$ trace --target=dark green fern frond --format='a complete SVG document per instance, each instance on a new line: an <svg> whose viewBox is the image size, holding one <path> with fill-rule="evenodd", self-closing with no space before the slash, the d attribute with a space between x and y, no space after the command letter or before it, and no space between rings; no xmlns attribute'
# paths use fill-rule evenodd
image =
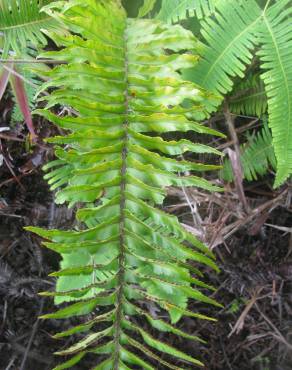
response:
<svg viewBox="0 0 292 370"><path fill-rule="evenodd" d="M262 62L262 68L265 72L261 75L265 84L268 98L269 125L272 131L274 149L277 160L277 170L275 184L276 187L283 183L292 173L292 10L291 1L287 0L278 0L273 7L267 9L263 16L263 23L259 35L259 41L262 45L262 49L258 53Z"/></svg>
<svg viewBox="0 0 292 370"><path fill-rule="evenodd" d="M62 50L46 53L46 57L67 61L47 73L50 80L43 88L54 87L53 92L44 98L47 102L47 108L65 105L72 107L75 115L63 117L46 110L38 112L61 127L71 131L68 135L58 136L48 141L56 144L57 160L46 166L48 180L52 188L60 188L57 194L57 202L82 203L86 206L78 210L77 219L85 225L82 229L73 231L45 230L33 227L28 229L49 240L44 244L62 255L61 270L51 274L58 279L56 292L43 293L55 297L55 302L75 301L45 317L58 319L90 314L90 319L84 320L77 326L55 335L58 339L77 333L84 338L57 354L74 356L56 370L72 367L88 353L100 354L103 362L97 357L95 369L128 369L132 368L155 369L163 367L174 369L192 368L203 363L157 339L158 330L193 340L201 340L173 326L184 315L199 319L213 319L187 309L189 299L219 306L217 302L205 294L211 288L201 280L200 265L217 270L213 254L196 237L185 230L174 216L165 213L154 206L163 204L167 186L195 186L211 191L220 189L197 175L201 171L209 170L215 167L188 161L178 161L174 157L185 152L220 154L214 148L187 140L165 141L158 135L168 131L193 131L207 134L216 132L187 118L189 114L201 114L210 95L199 89L193 83L184 81L178 70L192 65L198 57L181 51L196 49L196 39L180 26L165 25L159 21L127 19L123 9L116 0L74 0L63 7L64 3L57 3L47 9L59 12L58 16L72 31L71 35L50 34ZM177 366L157 353L163 353L182 361ZM149 328L137 326L136 317L145 318ZM160 315L154 316L141 301L150 303ZM189 109L181 104L187 99L194 103ZM191 176L180 176L186 170L191 172Z"/></svg>
<svg viewBox="0 0 292 370"><path fill-rule="evenodd" d="M58 25L55 20L48 15L40 11L43 6L52 2L52 0L0 0L0 34L4 39L4 45L3 56L6 57L8 53L9 49L11 49L18 54L22 54L22 51L27 48L28 42L35 46L40 44L45 46L46 40L41 30L44 29L52 29L50 30L58 29Z"/></svg>
<svg viewBox="0 0 292 370"><path fill-rule="evenodd" d="M203 18L203 16L208 16L214 12L215 8L215 0L162 0L162 3L160 11L156 18L169 23L173 22L177 22L186 19L187 17L191 17L195 16L199 19Z"/></svg>
<svg viewBox="0 0 292 370"><path fill-rule="evenodd" d="M274 151L272 143L272 136L267 124L265 123L263 127L257 134L253 136L248 136L248 142L241 146L241 156L240 158L243 169L244 177L247 181L257 180L259 176L263 176L268 172L269 168L276 169L276 160ZM229 159L225 159L223 168L221 172L221 176L224 180L229 181L233 181L234 177L230 161Z"/></svg>
<svg viewBox="0 0 292 370"><path fill-rule="evenodd" d="M267 98L264 84L260 77L258 73L254 74L252 73L244 78L243 80L236 84L233 90L229 99L229 103L230 111L234 114L250 116L255 116L260 117L267 112Z"/></svg>
<svg viewBox="0 0 292 370"><path fill-rule="evenodd" d="M216 6L215 16L207 18L202 22L202 34L207 44L201 50L202 59L196 67L185 72L183 76L209 90L223 95L230 92L233 86L234 76L243 78L246 67L251 61L253 56L251 52L255 45L259 45L260 68L265 72L261 75L265 85L268 103L269 125L272 131L273 144L277 161L277 168L275 184L276 187L283 183L292 173L292 50L292 11L291 0L280 0L275 2L267 1L262 10L255 0L242 0L238 1L220 0Z"/></svg>
<svg viewBox="0 0 292 370"><path fill-rule="evenodd" d="M234 2L227 0L220 0L216 6L215 16L207 18L202 21L202 28L201 32L207 44L201 50L202 59L196 67L184 72L184 76L203 87L220 94L225 94L231 90L233 86L233 77L238 76L243 78L246 65L250 63L252 59L252 53L249 51L255 46L255 31L261 20L261 10L255 0L242 0Z"/></svg>

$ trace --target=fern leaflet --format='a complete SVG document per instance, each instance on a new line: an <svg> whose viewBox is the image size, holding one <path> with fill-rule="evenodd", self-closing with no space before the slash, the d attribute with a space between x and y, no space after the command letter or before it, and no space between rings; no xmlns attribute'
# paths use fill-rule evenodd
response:
<svg viewBox="0 0 292 370"><path fill-rule="evenodd" d="M253 136L249 136L247 143L241 146L241 154L240 158L243 169L244 178L249 181L257 180L259 176L263 176L268 172L269 168L276 169L276 160L272 143L272 136L267 124L265 123L263 127L257 134ZM221 176L224 180L228 181L232 181L234 177L230 161L231 160L225 159L223 168L221 172Z"/></svg>
<svg viewBox="0 0 292 370"><path fill-rule="evenodd" d="M267 110L267 98L264 84L260 77L261 76L257 73L253 74L248 74L245 78L235 85L229 100L230 110L232 113L240 115L253 116L261 117Z"/></svg>
<svg viewBox="0 0 292 370"><path fill-rule="evenodd" d="M201 32L207 44L201 50L202 59L195 68L185 71L184 76L199 84L201 86L221 94L225 94L231 90L233 85L232 77L239 76L243 78L246 65L250 63L252 59L252 54L249 50L253 48L255 43L254 29L261 23L261 10L254 0L241 0L237 2L232 2L228 0L221 0L216 6L216 10L214 19L210 17L203 20Z"/></svg>
<svg viewBox="0 0 292 370"><path fill-rule="evenodd" d="M174 22L174 23L185 19L189 16L190 17L196 16L199 19L203 18L203 16L208 16L214 12L215 8L214 4L216 0L162 0L162 3L160 11L157 16L157 19L159 19L169 23Z"/></svg>

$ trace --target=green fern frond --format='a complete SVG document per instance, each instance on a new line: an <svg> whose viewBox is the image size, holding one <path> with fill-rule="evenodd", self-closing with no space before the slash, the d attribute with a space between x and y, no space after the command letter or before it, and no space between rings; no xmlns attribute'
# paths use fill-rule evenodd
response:
<svg viewBox="0 0 292 370"><path fill-rule="evenodd" d="M52 0L0 0L0 37L2 33L4 40L4 45L3 56L6 57L10 49L21 55L23 50L27 48L28 42L35 46L40 45L46 45L46 39L41 30L44 29L49 29L53 30L58 28L56 21L47 14L40 11L42 7L52 2Z"/></svg>
<svg viewBox="0 0 292 370"><path fill-rule="evenodd" d="M249 181L257 180L259 176L263 176L268 172L269 168L276 169L276 160L274 151L272 143L272 136L267 124L265 123L263 127L257 134L253 136L249 136L247 143L241 146L241 154L240 158L243 170L244 178ZM230 182L233 181L234 177L230 161L231 160L225 158L223 168L221 172L221 177L225 180Z"/></svg>
<svg viewBox="0 0 292 370"><path fill-rule="evenodd" d="M157 339L157 331L171 333L179 337L200 340L175 327L175 323L184 315L199 319L214 320L202 314L187 310L188 299L218 306L217 302L206 295L208 289L214 290L201 280L202 274L195 263L218 271L211 252L198 239L183 228L175 217L163 212L154 206L163 204L167 186L196 186L210 191L221 189L194 174L215 167L188 161L177 161L174 157L187 151L220 154L215 149L188 140L166 141L158 136L170 127L172 131L193 131L209 134L211 130L187 118L190 113L201 112L210 95L199 89L193 83L184 81L178 70L192 65L197 56L182 51L195 49L196 41L193 35L179 26L166 25L159 21L127 19L123 9L116 0L75 0L68 3L57 3L47 7L48 11L60 12L57 16L73 31L71 35L51 34L52 39L63 49L46 53L46 57L67 61L67 65L59 65L48 73L49 81L43 88L54 87L53 92L44 98L47 102L47 108L63 105L71 106L76 115L62 117L47 110L38 112L61 127L71 131L67 136L58 136L48 141L56 144L56 160L46 166L48 180L52 188L61 188L57 194L57 202L82 203L86 206L78 210L77 217L85 226L80 230L71 231L45 230L33 227L28 229L49 240L44 244L62 255L61 270L51 274L58 279L56 291L42 294L55 297L56 304L66 301L74 301L65 307L43 317L56 319L90 315L78 325L54 336L59 338L76 334L83 335L83 339L57 354L74 356L56 369L66 369L77 363L88 353L102 354L103 362L94 369L128 369L132 368L155 369L165 366L172 369L183 369L183 364L176 366L157 353L163 353L187 363L186 367L202 366L200 361ZM169 319L163 320L147 311L143 301L150 302L164 317L169 312ZM137 316L146 319L148 326L138 327L136 323ZM193 102L192 108L185 108L182 104L187 98ZM193 174L189 176L179 175L187 169Z"/></svg>
<svg viewBox="0 0 292 370"><path fill-rule="evenodd" d="M260 117L267 112L267 98L264 84L260 77L259 73L254 74L252 73L244 78L244 79L235 85L233 90L229 99L229 103L230 111L234 114L250 116L255 116Z"/></svg>
<svg viewBox="0 0 292 370"><path fill-rule="evenodd" d="M169 23L175 22L174 23L185 19L189 16L190 17L196 16L199 20L205 16L208 16L214 12L215 8L215 0L162 0L162 3L160 11L156 18Z"/></svg>
<svg viewBox="0 0 292 370"><path fill-rule="evenodd" d="M220 0L216 6L215 16L207 18L202 21L202 28L201 33L205 39L206 43L201 52L202 58L196 67L184 72L184 76L201 86L215 92L223 95L230 91L233 86L233 77L238 76L243 78L246 65L250 63L253 56L250 50L255 46L255 30L261 21L261 10L255 0L242 0L234 2L227 0Z"/></svg>
<svg viewBox="0 0 292 370"><path fill-rule="evenodd" d="M292 173L292 61L292 12L291 1L287 0L279 0L263 14L263 23L259 33L259 41L262 45L261 49L258 53L262 62L262 68L265 72L261 76L265 84L268 98L269 125L272 131L274 149L277 160L277 169L276 178L274 186L276 187L282 184Z"/></svg>
<svg viewBox="0 0 292 370"><path fill-rule="evenodd" d="M230 92L233 86L233 79L237 76L243 78L246 65L250 63L253 56L251 51L257 43L260 47L258 53L261 63L261 69L266 71L261 75L265 84L268 101L269 125L272 131L273 144L277 161L277 167L275 187L280 185L292 174L292 68L291 57L292 43L291 0L279 0L275 4L269 0L262 10L254 0L243 0L237 1L221 0L216 6L215 17L206 18L202 23L202 34L206 42L201 52L202 59L196 67L185 72L184 77L213 92L223 94Z"/></svg>

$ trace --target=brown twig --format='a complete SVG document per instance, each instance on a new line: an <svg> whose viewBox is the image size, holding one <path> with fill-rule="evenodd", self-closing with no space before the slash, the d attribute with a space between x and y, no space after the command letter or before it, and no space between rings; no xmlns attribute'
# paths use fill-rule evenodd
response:
<svg viewBox="0 0 292 370"><path fill-rule="evenodd" d="M25 364L32 344L38 327L39 321L39 317L41 314L43 310L44 303L44 299L42 299L40 303L40 306L37 319L34 324L33 327L30 338L28 343L22 360L21 365L19 370L25 370Z"/></svg>
<svg viewBox="0 0 292 370"><path fill-rule="evenodd" d="M24 187L19 180L11 166L9 162L5 156L6 155L2 154L3 155L3 159L7 167L11 173L14 179L19 185L24 191ZM0 150L3 154L2 142L1 144L1 138L0 140ZM1 188L1 183L0 186Z"/></svg>
<svg viewBox="0 0 292 370"><path fill-rule="evenodd" d="M232 151L229 147L227 150L230 158L231 164L234 174L235 185L237 190L238 196L243 206L246 213L249 213L249 207L244 193L243 184L243 172L240 157L241 157L239 140L234 126L234 116L230 112L229 107L227 102L225 102L224 109L224 114L227 126L234 146L235 151Z"/></svg>
<svg viewBox="0 0 292 370"><path fill-rule="evenodd" d="M244 325L245 319L252 307L255 305L259 295L263 287L259 287L254 293L251 298L248 302L238 319L235 324L228 336L229 339L235 332L237 334L243 329Z"/></svg>
<svg viewBox="0 0 292 370"><path fill-rule="evenodd" d="M17 137L3 134L0 134L0 139L10 140L19 142L23 142L26 140L18 138Z"/></svg>
<svg viewBox="0 0 292 370"><path fill-rule="evenodd" d="M255 302L255 306L258 311L263 318L275 332L271 334L276 338L276 339L286 345L289 350L291 351L292 349L292 344L290 344L279 330L271 321L260 309L256 303Z"/></svg>
<svg viewBox="0 0 292 370"><path fill-rule="evenodd" d="M254 209L243 219L238 220L231 224L225 227L222 232L223 238L226 239L228 238L237 231L239 227L241 227L249 222L255 217L267 209L270 211L278 205L280 199L288 192L288 188L286 188L275 198L265 203Z"/></svg>

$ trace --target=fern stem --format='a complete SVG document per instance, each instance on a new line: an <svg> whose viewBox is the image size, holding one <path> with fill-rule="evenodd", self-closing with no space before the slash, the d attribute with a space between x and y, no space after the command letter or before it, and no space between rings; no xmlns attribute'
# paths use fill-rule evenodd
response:
<svg viewBox="0 0 292 370"><path fill-rule="evenodd" d="M25 27L29 27L33 25L38 25L36 24L44 23L52 19L50 18L52 17L45 17L40 19L34 20L19 24L13 24L10 26L1 26L1 31L5 31L13 29L20 29Z"/></svg>
<svg viewBox="0 0 292 370"><path fill-rule="evenodd" d="M238 137L236 131L234 127L234 118L231 114L229 108L228 102L225 100L224 109L224 114L229 133L233 142L234 147L235 151L235 160L233 164L232 162L232 167L234 172L235 182L239 198L247 214L249 213L249 207L245 195L242 183L243 179L243 170L242 165L240 159L241 155L239 142Z"/></svg>
<svg viewBox="0 0 292 370"><path fill-rule="evenodd" d="M7 59L0 59L0 63L8 63L10 62L22 64L40 64L44 63L49 64L67 64L67 62L65 61L59 61L47 59L37 59L32 60L28 59L9 59L5 58ZM0 51L1 53L1 48Z"/></svg>
<svg viewBox="0 0 292 370"><path fill-rule="evenodd" d="M263 17L265 14L266 10L267 10L271 0L267 0L267 1L263 10Z"/></svg>
<svg viewBox="0 0 292 370"><path fill-rule="evenodd" d="M123 315L124 277L125 279L125 222L126 194L125 196L126 186L127 160L128 152L128 145L129 137L128 130L129 122L128 118L129 110L129 95L128 88L129 84L128 79L128 65L127 42L127 37L125 33L124 39L125 41L125 79L126 83L125 98L125 121L123 122L124 134L124 144L121 155L122 157L121 178L120 191L120 214L119 231L120 253L118 261L119 263L117 296L117 308L115 326L115 334L114 338L115 348L113 368L115 370L119 370L120 354L120 343L122 331L121 326Z"/></svg>

